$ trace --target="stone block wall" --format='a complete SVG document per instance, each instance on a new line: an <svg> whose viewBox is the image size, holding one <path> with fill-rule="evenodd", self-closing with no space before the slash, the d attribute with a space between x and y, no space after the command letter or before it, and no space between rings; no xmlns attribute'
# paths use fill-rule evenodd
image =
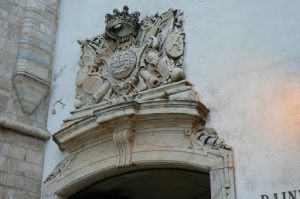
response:
<svg viewBox="0 0 300 199"><path fill-rule="evenodd" d="M36 199L40 197L44 164L44 155L46 140L50 137L49 133L46 129L48 110L48 97L51 80L51 72L54 53L57 24L57 20L58 0L0 0L0 106L0 199Z"/></svg>
<svg viewBox="0 0 300 199"><path fill-rule="evenodd" d="M0 3L0 68L1 72L0 77L0 113L2 117L14 117L16 118L22 114L17 115L15 114L18 110L17 99L13 91L11 78L15 67L17 62L18 46L21 37L22 29L22 25L24 14L24 10L26 5L26 1L18 0L20 1L13 1L1 0Z"/></svg>
<svg viewBox="0 0 300 199"><path fill-rule="evenodd" d="M42 129L46 128L48 108L48 96L51 79L51 74L55 43L55 39L57 26L57 9L58 5L57 0L0 0L0 68L1 72L0 77L0 117L4 118L24 124L35 126Z"/></svg>
<svg viewBox="0 0 300 199"><path fill-rule="evenodd" d="M40 199L41 180L41 176L43 171L44 151L45 141L41 139L32 137L11 131L6 129L0 128L0 199Z"/></svg>

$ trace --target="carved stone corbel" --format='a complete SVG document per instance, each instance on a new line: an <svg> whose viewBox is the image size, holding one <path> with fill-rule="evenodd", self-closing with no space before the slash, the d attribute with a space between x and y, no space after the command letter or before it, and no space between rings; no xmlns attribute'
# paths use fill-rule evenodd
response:
<svg viewBox="0 0 300 199"><path fill-rule="evenodd" d="M114 143L117 149L117 158L116 165L117 167L121 167L128 166L132 164L131 153L132 155L132 148L134 137L134 133L131 127L128 127L130 128L120 130L116 130L113 135L113 137Z"/></svg>

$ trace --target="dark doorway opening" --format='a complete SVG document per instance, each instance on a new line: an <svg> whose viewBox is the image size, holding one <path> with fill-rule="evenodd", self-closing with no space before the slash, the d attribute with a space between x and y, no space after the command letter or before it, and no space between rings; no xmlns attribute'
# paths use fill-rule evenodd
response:
<svg viewBox="0 0 300 199"><path fill-rule="evenodd" d="M161 199L165 198L176 199L210 199L210 182L208 173L197 172L189 170L177 169L148 169L146 170L141 170L125 173L106 179L84 189L69 197L69 199L145 199Z"/></svg>

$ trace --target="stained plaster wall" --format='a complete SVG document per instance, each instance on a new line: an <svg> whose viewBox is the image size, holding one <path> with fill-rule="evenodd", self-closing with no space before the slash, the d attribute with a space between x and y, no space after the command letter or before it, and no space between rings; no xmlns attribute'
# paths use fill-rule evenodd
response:
<svg viewBox="0 0 300 199"><path fill-rule="evenodd" d="M165 11L169 8L181 8L184 12L184 27L186 34L185 68L188 80L194 84L202 101L210 110L207 126L214 127L217 131L234 149L237 198L253 199L260 198L264 194L279 193L284 191L300 189L299 157L300 145L300 16L300 2L295 0L284 1L278 0L229 1L206 0L200 1L196 0L144 1L133 0L129 1L62 0L60 7L59 25L58 29L53 82L51 93L48 121L48 130L54 133L73 107L75 88L75 77L78 67L77 63L80 55L80 48L75 40L90 37L103 32L104 28L104 15L115 7L121 9L124 4L128 5L131 11L139 10L143 16ZM60 152L53 141L49 141L46 148L44 178L66 154Z"/></svg>

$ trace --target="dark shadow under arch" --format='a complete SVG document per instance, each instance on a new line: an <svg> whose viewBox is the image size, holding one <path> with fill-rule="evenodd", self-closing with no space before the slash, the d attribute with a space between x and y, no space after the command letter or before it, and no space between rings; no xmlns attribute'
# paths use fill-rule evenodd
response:
<svg viewBox="0 0 300 199"><path fill-rule="evenodd" d="M100 181L81 190L69 197L69 199L94 199L98 198L105 199L158 199L164 198L181 199L207 199L211 198L210 191L210 179L208 173L196 171L188 169L168 168L154 168L152 169L141 169L118 174Z"/></svg>

